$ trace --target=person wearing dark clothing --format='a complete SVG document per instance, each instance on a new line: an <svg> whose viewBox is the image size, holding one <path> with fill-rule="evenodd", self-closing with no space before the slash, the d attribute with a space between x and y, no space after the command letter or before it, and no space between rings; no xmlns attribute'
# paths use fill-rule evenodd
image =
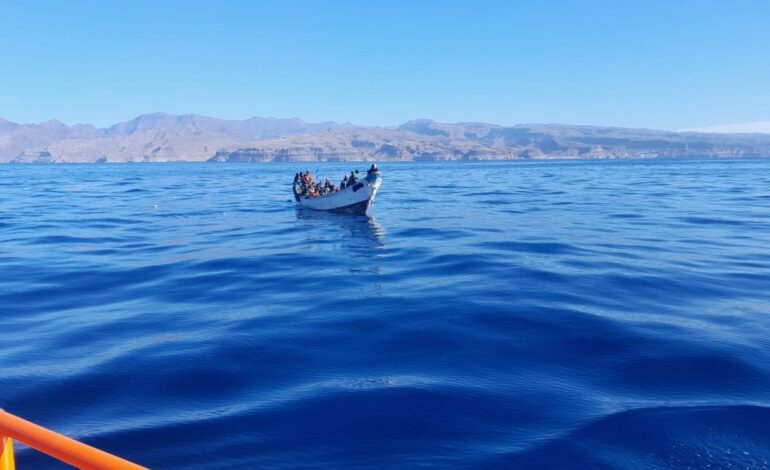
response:
<svg viewBox="0 0 770 470"><path fill-rule="evenodd" d="M374 173L378 172L378 168L377 168L376 164L373 163L370 168L367 172L367 176L368 176Z"/></svg>
<svg viewBox="0 0 770 470"><path fill-rule="evenodd" d="M351 173L349 177L348 178L348 186L352 186L356 184L358 181L356 176L354 172L352 170Z"/></svg>
<svg viewBox="0 0 770 470"><path fill-rule="evenodd" d="M340 186L341 189L345 189L348 185L348 177L349 176L345 175L340 185Z"/></svg>
<svg viewBox="0 0 770 470"><path fill-rule="evenodd" d="M294 179L293 182L293 190L295 197L296 200L299 201L299 197L302 193L302 188L300 182L299 173L295 173Z"/></svg>

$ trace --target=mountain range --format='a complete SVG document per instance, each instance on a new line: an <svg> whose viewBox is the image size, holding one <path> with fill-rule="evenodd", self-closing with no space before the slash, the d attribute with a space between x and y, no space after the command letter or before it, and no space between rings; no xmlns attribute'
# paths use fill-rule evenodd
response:
<svg viewBox="0 0 770 470"><path fill-rule="evenodd" d="M442 123L424 119L413 120L396 127L363 126L336 122L309 123L299 119L253 118L242 120L223 120L194 114L180 115L153 112L106 128L97 128L89 124L66 125L56 120L35 124L19 124L0 118L0 163L187 162L350 161L363 160L389 161L404 160L492 160L555 159L741 157L770 157L770 133L736 134L662 131L658 130L552 124L526 124L507 126L483 123Z"/></svg>

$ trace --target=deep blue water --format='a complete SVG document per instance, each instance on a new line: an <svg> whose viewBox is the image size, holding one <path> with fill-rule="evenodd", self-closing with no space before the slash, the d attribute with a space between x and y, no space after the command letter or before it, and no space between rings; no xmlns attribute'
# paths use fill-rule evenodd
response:
<svg viewBox="0 0 770 470"><path fill-rule="evenodd" d="M290 179L304 164L158 164L142 165L0 166L0 407L153 468L439 467L490 468L770 468L770 160L694 161L382 164L384 184L369 218L298 211L291 202ZM47 468L53 461L23 448L16 457L21 468ZM339 179L352 164L323 164L319 172Z"/></svg>

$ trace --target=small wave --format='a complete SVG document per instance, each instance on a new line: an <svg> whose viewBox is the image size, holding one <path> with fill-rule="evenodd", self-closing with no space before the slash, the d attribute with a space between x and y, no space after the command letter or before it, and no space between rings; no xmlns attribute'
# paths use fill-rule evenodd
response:
<svg viewBox="0 0 770 470"><path fill-rule="evenodd" d="M497 458L487 463L491 467L556 468L611 468L644 469L671 468L731 468L770 469L770 435L767 424L770 420L770 408L758 406L714 406L710 407L671 407L638 409L614 414L595 421L564 436L559 437L538 448Z"/></svg>
<svg viewBox="0 0 770 470"><path fill-rule="evenodd" d="M483 248L497 250L527 253L552 254L559 254L578 253L584 251L574 246L556 242L536 242L514 241L490 241L477 243L474 245Z"/></svg>
<svg viewBox="0 0 770 470"><path fill-rule="evenodd" d="M456 229L437 229L426 227L421 227L419 228L410 228L394 231L394 235L409 238L433 238L451 240L466 237L470 235L467 231Z"/></svg>
<svg viewBox="0 0 770 470"><path fill-rule="evenodd" d="M61 235L47 235L28 240L28 244L42 245L75 244L90 244L113 243L123 241L119 238L115 237L80 237Z"/></svg>
<svg viewBox="0 0 770 470"><path fill-rule="evenodd" d="M682 217L679 219L690 224L703 225L722 225L737 226L744 225L747 223L744 221L737 220L718 218L694 217Z"/></svg>

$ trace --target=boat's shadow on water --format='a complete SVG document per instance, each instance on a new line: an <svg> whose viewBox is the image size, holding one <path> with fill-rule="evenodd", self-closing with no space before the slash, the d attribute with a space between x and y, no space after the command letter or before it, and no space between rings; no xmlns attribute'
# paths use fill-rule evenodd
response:
<svg viewBox="0 0 770 470"><path fill-rule="evenodd" d="M297 219L308 223L309 228L318 230L333 229L342 229L344 237L342 237L343 247L363 249L372 248L381 248L385 246L385 228L376 222L375 218L370 216L341 214L296 207Z"/></svg>

